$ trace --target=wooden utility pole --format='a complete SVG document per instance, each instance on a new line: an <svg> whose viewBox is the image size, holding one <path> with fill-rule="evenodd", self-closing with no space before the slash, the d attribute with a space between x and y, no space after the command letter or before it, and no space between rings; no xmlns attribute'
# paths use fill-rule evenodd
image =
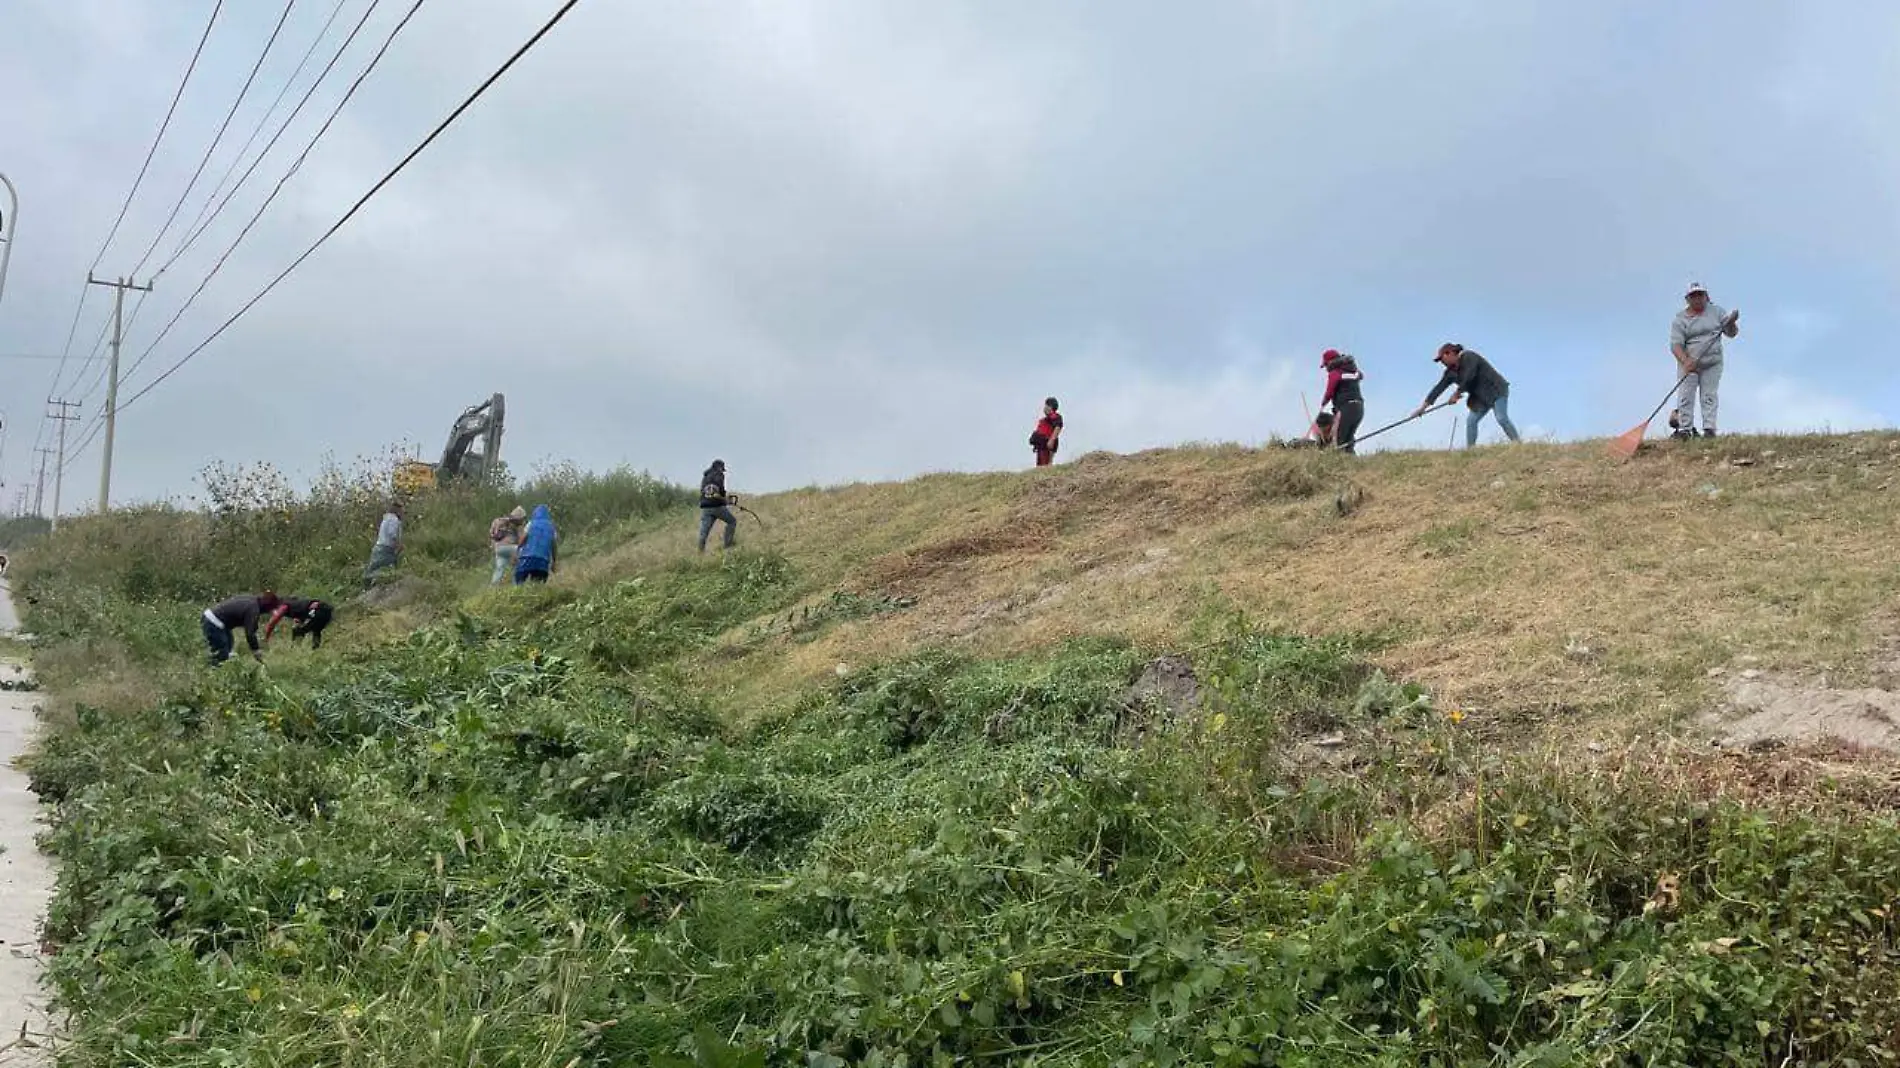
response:
<svg viewBox="0 0 1900 1068"><path fill-rule="evenodd" d="M48 457L52 455L54 450L47 447L38 447L34 450L40 458L33 499L33 515L44 516L43 508L44 488L46 469Z"/></svg>
<svg viewBox="0 0 1900 1068"><path fill-rule="evenodd" d="M151 292L152 284L140 285L124 277L113 281L92 278L89 273L88 284L107 286L115 289L112 334L107 381L107 392L103 415L104 429L99 509L102 514L108 510L115 435L117 396L119 380L123 319L123 301L126 290Z"/></svg>
<svg viewBox="0 0 1900 1068"><path fill-rule="evenodd" d="M61 400L49 400L47 418L59 424L55 465L55 489L51 519L53 529L57 529L61 508L63 484L63 473L66 466L66 448L67 425L80 417L76 413L80 405L76 402Z"/></svg>

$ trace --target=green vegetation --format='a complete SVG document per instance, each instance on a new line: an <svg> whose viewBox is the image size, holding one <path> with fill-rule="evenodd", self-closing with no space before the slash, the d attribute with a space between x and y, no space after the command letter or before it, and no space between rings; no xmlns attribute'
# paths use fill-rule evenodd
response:
<svg viewBox="0 0 1900 1068"><path fill-rule="evenodd" d="M376 527L390 496L387 464L364 463L351 472L331 467L302 495L269 465L239 468L215 466L203 473L206 501L201 509L156 505L67 520L57 536L20 557L13 576L37 634L57 644L83 644L95 655L101 646L136 663L163 663L199 650L203 642L189 621L204 608L235 593L272 589L346 603L361 590L361 577ZM686 507L696 498L684 490L626 470L595 476L560 467L512 489L456 487L430 493L408 503L402 578L408 603L429 611L446 609L485 580L490 557L486 539L489 521L521 502L549 504L568 547L616 543L652 524L653 517ZM97 657L85 656L61 678L63 658L58 649L41 670L53 684L82 682Z"/></svg>
<svg viewBox="0 0 1900 1068"><path fill-rule="evenodd" d="M840 589L788 551L655 559L593 584L479 594L485 521L507 501L440 499L414 521L444 529L411 542L433 613L269 662L152 675L154 663L196 655L192 610L238 570L348 588L373 514L337 518L307 504L202 517L150 512L73 526L24 563L52 687L77 694L89 665L121 661L162 691L118 706L69 700L29 769L59 815L49 839L63 866L47 934L61 946L52 975L75 1020L66 1065L926 1065L959 1063L1281 1065L1880 1065L1900 1061L1900 944L1891 910L1900 887L1900 836L1885 791L1842 771L1757 775L1743 759L1521 753L1485 742L1463 712L1374 665L1393 635L1288 635L1232 611L1203 611L1189 642L1198 698L1150 699L1136 682L1160 650L1103 632L1004 656L927 644L856 664L761 708L724 680L810 650L820 628L894 626L915 614L908 600ZM630 480L568 480L575 497L542 491L602 551L660 522L687 523L679 492ZM254 532L217 550L141 535L186 523ZM1474 530L1420 522L1420 547L1461 548ZM1261 481L1247 492L1299 498L1294 482Z"/></svg>

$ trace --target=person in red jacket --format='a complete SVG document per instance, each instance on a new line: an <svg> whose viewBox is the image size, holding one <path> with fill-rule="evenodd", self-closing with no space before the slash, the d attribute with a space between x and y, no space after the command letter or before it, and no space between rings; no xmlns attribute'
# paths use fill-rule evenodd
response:
<svg viewBox="0 0 1900 1068"><path fill-rule="evenodd" d="M312 650L321 648L323 632L333 618L333 607L319 599L292 597L282 600L272 612L264 631L264 642L269 643L280 622L287 618L292 622L291 633L293 642L306 637L310 637Z"/></svg>
<svg viewBox="0 0 1900 1068"><path fill-rule="evenodd" d="M1356 433L1364 418L1364 404L1360 384L1364 377L1352 356L1329 348L1322 355L1322 366L1327 374L1327 382L1321 405L1322 410L1330 404L1335 415L1333 434L1335 448L1348 453L1353 453Z"/></svg>
<svg viewBox="0 0 1900 1068"><path fill-rule="evenodd" d="M1043 413L1028 441L1036 457L1036 466L1050 466L1058 449L1059 440L1064 424L1056 397L1047 397L1045 403Z"/></svg>

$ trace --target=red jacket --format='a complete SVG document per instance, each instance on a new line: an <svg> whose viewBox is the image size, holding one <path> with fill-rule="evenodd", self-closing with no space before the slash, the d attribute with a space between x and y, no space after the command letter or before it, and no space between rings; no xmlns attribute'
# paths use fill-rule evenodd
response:
<svg viewBox="0 0 1900 1068"><path fill-rule="evenodd" d="M1063 426L1063 420L1060 412L1046 413L1039 421L1033 434L1047 443L1054 436L1056 431Z"/></svg>

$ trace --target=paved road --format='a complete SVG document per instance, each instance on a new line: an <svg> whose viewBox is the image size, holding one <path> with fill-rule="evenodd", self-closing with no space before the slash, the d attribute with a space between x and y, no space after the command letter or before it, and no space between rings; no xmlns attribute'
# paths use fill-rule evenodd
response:
<svg viewBox="0 0 1900 1068"><path fill-rule="evenodd" d="M40 983L39 926L55 882L51 862L36 848L35 837L41 829L38 800L29 790L26 776L13 767L14 759L28 747L36 727L37 693L0 690L0 1066L7 1068L35 1068L53 1063L43 1047L49 1024ZM13 634L19 627L8 587L0 581L0 633ZM26 679L19 664L0 661L0 679Z"/></svg>

